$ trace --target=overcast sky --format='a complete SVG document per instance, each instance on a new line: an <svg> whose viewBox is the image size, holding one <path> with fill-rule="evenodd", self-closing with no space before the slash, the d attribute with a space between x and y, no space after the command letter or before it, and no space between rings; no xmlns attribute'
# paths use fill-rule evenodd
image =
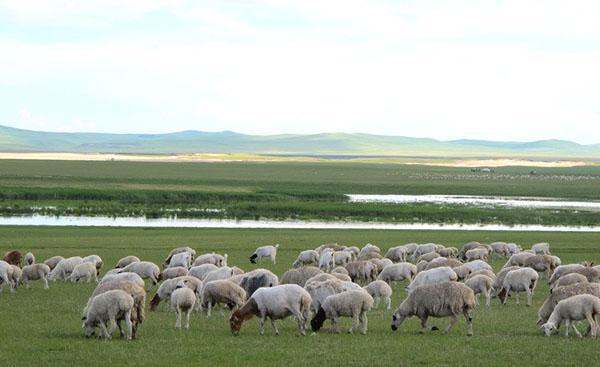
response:
<svg viewBox="0 0 600 367"><path fill-rule="evenodd" d="M600 1L586 1L480 1L273 0L257 1L100 0L0 1L0 124L37 130L157 133L191 129L209 131L229 130L255 134L345 132L431 137L445 140L463 138L524 141L553 138L573 140L582 143L600 143Z"/></svg>

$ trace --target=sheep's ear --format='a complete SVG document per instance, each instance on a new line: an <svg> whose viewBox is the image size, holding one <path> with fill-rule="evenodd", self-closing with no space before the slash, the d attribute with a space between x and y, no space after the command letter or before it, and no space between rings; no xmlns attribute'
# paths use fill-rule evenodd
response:
<svg viewBox="0 0 600 367"><path fill-rule="evenodd" d="M84 315L81 320L84 321L87 319L86 315L85 317Z"/></svg>

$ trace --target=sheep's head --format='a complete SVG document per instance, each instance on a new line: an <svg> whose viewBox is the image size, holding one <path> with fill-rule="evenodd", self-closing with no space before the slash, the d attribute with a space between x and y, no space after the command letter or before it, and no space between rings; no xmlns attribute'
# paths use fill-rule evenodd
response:
<svg viewBox="0 0 600 367"><path fill-rule="evenodd" d="M235 336L239 335L239 332L243 323L244 319L241 314L239 310L235 310L237 311L233 312L230 318L230 326L232 334Z"/></svg>
<svg viewBox="0 0 600 367"><path fill-rule="evenodd" d="M399 328L403 321L406 318L397 312L393 314L392 319L391 328L394 332L395 331Z"/></svg>
<svg viewBox="0 0 600 367"><path fill-rule="evenodd" d="M545 335L548 336L552 335L553 333L557 332L557 328L555 324L547 322L540 327L544 332Z"/></svg>
<svg viewBox="0 0 600 367"><path fill-rule="evenodd" d="M93 336L95 332L95 323L91 321L85 317L82 318L83 322L82 328L84 329L84 335L88 338Z"/></svg>
<svg viewBox="0 0 600 367"><path fill-rule="evenodd" d="M313 332L319 331L326 319L326 314L323 308L321 307L320 307L313 319L311 321L311 328Z"/></svg>

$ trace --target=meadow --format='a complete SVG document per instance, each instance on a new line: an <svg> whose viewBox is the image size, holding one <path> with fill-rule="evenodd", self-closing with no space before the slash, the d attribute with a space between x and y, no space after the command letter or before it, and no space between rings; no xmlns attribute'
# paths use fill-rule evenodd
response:
<svg viewBox="0 0 600 367"><path fill-rule="evenodd" d="M280 322L280 336L272 336L268 327L265 336L258 335L258 323L255 318L246 324L238 337L231 336L227 320L216 313L208 320L204 314L193 314L190 329L178 331L174 327L175 316L163 304L157 312L148 312L147 320L140 328L137 340L129 342L118 337L111 341L86 339L81 328L81 310L95 285L51 283L49 290L44 290L38 281L29 289L19 288L16 294L0 294L0 325L3 329L0 344L0 366L61 365L133 365L156 366L184 364L264 366L297 365L468 365L496 366L513 365L545 366L560 365L594 365L597 359L597 340L561 336L544 337L536 325L537 310L548 293L548 286L542 280L536 290L533 308L515 304L513 299L504 307L494 298L490 308L481 305L474 313L474 337L467 337L464 320L460 319L448 336L437 332L419 335L419 320L412 319L395 332L390 331L391 314L404 297L404 282L394 285L392 310L376 309L369 312L369 330L367 335L331 334L327 326L315 336L298 337L293 320ZM472 239L483 242L512 241L527 247L539 241L549 241L553 253L567 263L585 260L600 261L600 235L592 233L494 232L436 231L315 230L179 229L98 228L0 227L0 250L16 249L33 252L40 261L53 255L67 256L97 254L103 258L106 266L103 272L113 267L120 257L131 254L160 264L171 248L183 245L193 246L199 253L214 251L229 254L229 264L238 266L247 271L257 267L247 260L255 247L265 244L281 243L276 264L261 264L280 276L288 269L300 250L311 248L329 242L361 246L368 242L379 245L383 251L392 246L410 242L433 242L459 247ZM430 325L445 326L447 319L431 320ZM497 271L504 260L495 257L493 265ZM342 319L342 331L350 327L349 319ZM152 297L155 289L149 289L148 296Z"/></svg>

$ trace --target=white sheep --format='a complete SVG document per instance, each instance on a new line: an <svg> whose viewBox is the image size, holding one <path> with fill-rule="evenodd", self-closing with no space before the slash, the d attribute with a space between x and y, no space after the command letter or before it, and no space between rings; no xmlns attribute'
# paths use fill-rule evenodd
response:
<svg viewBox="0 0 600 367"><path fill-rule="evenodd" d="M371 295L375 301L375 309L379 306L380 301L383 299L388 310L391 308L391 304L392 288L385 282L381 280L377 280L370 283L364 287L365 291Z"/></svg>
<svg viewBox="0 0 600 367"><path fill-rule="evenodd" d="M407 280L410 282L416 276L417 272L417 267L413 264L406 262L401 262L384 267L378 276L378 279L386 282L390 284L395 281Z"/></svg>
<svg viewBox="0 0 600 367"><path fill-rule="evenodd" d="M384 257L389 259L393 261L394 262L405 262L408 252L407 248L403 245L404 246L396 246L389 249L388 250Z"/></svg>
<svg viewBox="0 0 600 367"><path fill-rule="evenodd" d="M292 265L292 266L296 268L302 266L309 265L318 264L319 260L319 254L314 250L306 250L300 252L297 258Z"/></svg>
<svg viewBox="0 0 600 367"><path fill-rule="evenodd" d="M244 303L246 299L246 291L238 285L228 280L216 280L205 283L202 289L200 306L207 309L207 317L211 317L211 311L213 307L219 304L228 306L233 310L240 308ZM221 309L221 313L223 316L222 309Z"/></svg>
<svg viewBox="0 0 600 367"><path fill-rule="evenodd" d="M550 255L550 245L547 243L538 243L533 245L532 244L531 250L535 253L533 254L546 255Z"/></svg>
<svg viewBox="0 0 600 367"><path fill-rule="evenodd" d="M188 275L193 276L201 280L205 278L207 274L218 269L217 265L207 263L196 266L191 267L188 272Z"/></svg>
<svg viewBox="0 0 600 367"><path fill-rule="evenodd" d="M588 283L588 279L583 275L578 273L569 273L559 278L553 283L551 287L551 291L552 291L558 287L570 285L580 283Z"/></svg>
<svg viewBox="0 0 600 367"><path fill-rule="evenodd" d="M42 280L44 285L43 286L44 289L48 289L48 276L50 272L50 268L48 265L41 263L35 263L33 264L24 266L22 270L21 282L25 284L26 288L30 288L29 282L33 280Z"/></svg>
<svg viewBox="0 0 600 367"><path fill-rule="evenodd" d="M508 272L504 278L503 284L503 288L505 292L504 298L501 302L505 305L511 290L516 292L516 303L519 304L519 292L524 291L527 293L527 306L531 306L533 293L539 277L538 273L534 269L528 268L520 268Z"/></svg>
<svg viewBox="0 0 600 367"><path fill-rule="evenodd" d="M416 288L423 285L439 283L446 282L457 281L458 277L452 268L446 267L439 267L432 269L428 270L418 273L416 276L406 288L407 293L410 294Z"/></svg>
<svg viewBox="0 0 600 367"><path fill-rule="evenodd" d="M331 274L337 274L335 273L349 275L348 271L345 267L341 266L338 266L331 270Z"/></svg>
<svg viewBox="0 0 600 367"><path fill-rule="evenodd" d="M12 276L12 272L13 272L10 264L5 261L1 260L0 261L0 294L3 292L4 288L7 284L10 286L10 292L14 292L16 285L13 281Z"/></svg>
<svg viewBox="0 0 600 367"><path fill-rule="evenodd" d="M348 263L345 267L348 272L348 274L353 282L357 282L361 281L366 284L372 281L377 279L378 273L378 269L376 265L372 262L367 260L359 260Z"/></svg>
<svg viewBox="0 0 600 367"><path fill-rule="evenodd" d="M491 294L493 290L493 284L494 280L486 275L480 274L470 277L465 281L465 285L466 285L473 290L476 296L475 300L477 305L480 305L478 300L479 294L483 294L486 299L486 306L488 307L490 306Z"/></svg>
<svg viewBox="0 0 600 367"><path fill-rule="evenodd" d="M535 254L528 252L523 251L525 252L520 252L511 256L507 262L503 267L516 266L525 266L525 263L528 258L535 256Z"/></svg>
<svg viewBox="0 0 600 367"><path fill-rule="evenodd" d="M319 259L319 267L321 270L328 271L335 266L334 259L334 251L330 249L325 249L325 250L321 252Z"/></svg>
<svg viewBox="0 0 600 367"><path fill-rule="evenodd" d="M204 264L212 264L218 267L228 266L227 265L228 254L221 255L213 252L208 254L203 254L197 257L191 266L198 266Z"/></svg>
<svg viewBox="0 0 600 367"><path fill-rule="evenodd" d="M83 262L87 262L91 263L95 265L97 275L99 275L101 269L103 265L103 261L101 257L98 255L90 255L83 258Z"/></svg>
<svg viewBox="0 0 600 367"><path fill-rule="evenodd" d="M567 264L565 265L561 265L556 267L553 272L549 280L548 281L549 284L552 284L564 275L574 272L578 270L586 268L585 267L585 266L581 264Z"/></svg>
<svg viewBox="0 0 600 367"><path fill-rule="evenodd" d="M352 325L348 333L353 333L357 328L360 321L361 334L366 334L368 323L367 313L373 306L374 300L366 291L362 290L355 290L347 291L327 297L319 309L315 316L311 321L311 325L313 332L319 331L326 319L332 320L332 328L334 332L339 333L337 323L337 319L341 316L352 317Z"/></svg>
<svg viewBox="0 0 600 367"><path fill-rule="evenodd" d="M435 252L437 248L435 244L431 243L427 243L429 244L424 244L418 245L418 246L413 253L412 258L413 256L413 261L416 261L419 256L429 253Z"/></svg>
<svg viewBox="0 0 600 367"><path fill-rule="evenodd" d="M171 256L170 261L168 264L168 268L181 267L183 267L187 269L191 266L192 260L192 253L188 252L180 252L182 253L177 253Z"/></svg>
<svg viewBox="0 0 600 367"><path fill-rule="evenodd" d="M304 287L310 295L312 300L311 309L316 313L326 298L334 294L343 292L345 288L341 281L334 279L325 279L327 280L308 282Z"/></svg>
<svg viewBox="0 0 600 367"><path fill-rule="evenodd" d="M195 277L189 276L176 277L178 278L169 279L161 283L156 292L156 293L150 302L150 310L153 311L157 308L161 301L170 298L172 293L176 288L181 281L185 286L189 288L196 293L198 299L201 294L203 282ZM198 303L198 307L201 305Z"/></svg>
<svg viewBox="0 0 600 367"><path fill-rule="evenodd" d="M110 339L112 335L117 320L125 320L126 323L127 339L131 341L132 335L132 327L131 316L134 304L134 300L132 296L123 290L112 290L98 295L93 298L86 314L84 323L85 333L85 337L91 337L94 333L95 328L99 327L101 331L101 335L106 339Z"/></svg>
<svg viewBox="0 0 600 367"><path fill-rule="evenodd" d="M277 250L279 247L279 243L274 245L270 245L258 247L254 252L249 258L250 262L254 264L258 262L261 263L263 258L267 258L271 260L273 264L276 264L276 258Z"/></svg>
<svg viewBox="0 0 600 367"><path fill-rule="evenodd" d="M298 268L293 268L289 270L283 274L280 280L280 284L297 284L303 287L306 283L306 281L316 275L321 273L321 270L316 267L312 266L303 266Z"/></svg>
<svg viewBox="0 0 600 367"><path fill-rule="evenodd" d="M155 264L151 262L145 261L141 261L139 262L135 262L130 264L124 268L123 267L123 272L132 272L137 274L143 279L150 279L153 285L157 285L160 274L160 268Z"/></svg>
<svg viewBox="0 0 600 367"><path fill-rule="evenodd" d="M482 260L472 260L474 261L467 262L463 264L463 265L467 267L473 272L481 270L488 270L493 271L493 268L486 262Z"/></svg>
<svg viewBox="0 0 600 367"><path fill-rule="evenodd" d="M171 250L169 254L163 263L164 267L167 267L171 260L174 255L182 253L188 253L190 254L192 259L196 256L196 251L190 247L186 246L182 246Z"/></svg>
<svg viewBox="0 0 600 367"><path fill-rule="evenodd" d="M31 265L35 263L35 257L33 253L29 252L25 254L23 258L23 264L26 265Z"/></svg>
<svg viewBox="0 0 600 367"><path fill-rule="evenodd" d="M182 314L185 314L185 329L189 329L189 324L190 314L196 303L197 299L195 293L190 289L184 285L180 282L172 293L170 299L171 307L175 309L176 313L176 319L175 328L181 328L181 322Z"/></svg>
<svg viewBox="0 0 600 367"><path fill-rule="evenodd" d="M345 265L351 261L352 261L352 256L353 258L352 252L344 250L340 251L337 251L333 253L334 262L334 266L337 265Z"/></svg>
<svg viewBox="0 0 600 367"><path fill-rule="evenodd" d="M369 243L367 243L359 252L357 258L366 260L370 258L375 255L379 255L381 251L379 247Z"/></svg>
<svg viewBox="0 0 600 367"><path fill-rule="evenodd" d="M465 254L465 259L468 261L479 260L488 261L489 259L489 253L487 249L485 248L476 248L474 249L468 250Z"/></svg>
<svg viewBox="0 0 600 367"><path fill-rule="evenodd" d="M550 336L552 332L556 331L562 322L565 321L565 336L568 337L569 329L571 326L579 338L583 337L577 329L573 321L587 320L589 324L592 337L596 337L598 326L596 321L596 317L600 312L600 298L589 294L579 294L560 301L555 307L547 322L541 326L546 336Z"/></svg>
<svg viewBox="0 0 600 367"><path fill-rule="evenodd" d="M188 275L189 273L188 269L185 267L179 266L175 266L177 267L169 267L163 270L161 273L159 277L159 281L163 281L165 280L174 278ZM173 256L173 259L174 257L180 254L177 254Z"/></svg>
<svg viewBox="0 0 600 367"><path fill-rule="evenodd" d="M69 278L71 282L78 282L82 280L88 283L92 280L97 283L98 282L97 275L97 270L95 264L90 262L83 262L75 267L71 274Z"/></svg>
<svg viewBox="0 0 600 367"><path fill-rule="evenodd" d="M222 280L227 279L234 275L244 273L235 269L239 269L240 268L233 267L233 268L226 266L223 267L217 268L218 269L210 272L204 277L203 282L207 282L215 280Z"/></svg>
<svg viewBox="0 0 600 367"><path fill-rule="evenodd" d="M15 265L10 265L11 269L9 273L10 278L14 285L15 290L16 289L20 283L22 275L22 270L19 266Z"/></svg>
<svg viewBox="0 0 600 367"><path fill-rule="evenodd" d="M45 264L50 267L50 270L53 270L57 265L60 261L64 260L64 257L60 256L54 256L44 261L44 265Z"/></svg>
<svg viewBox="0 0 600 367"><path fill-rule="evenodd" d="M130 272L124 272L114 274L108 274L103 277L98 284L98 286L109 282L116 281L129 281L134 283L142 287L146 286L145 285L144 281L141 276L136 273Z"/></svg>
<svg viewBox="0 0 600 367"><path fill-rule="evenodd" d="M116 265L115 268L124 268L132 263L142 261L136 256L130 255L125 257L124 257L119 260Z"/></svg>
<svg viewBox="0 0 600 367"><path fill-rule="evenodd" d="M64 280L66 281L77 265L81 264L83 261L82 257L76 256L61 260L56 266L50 273L48 277L49 280L54 281L58 279Z"/></svg>

